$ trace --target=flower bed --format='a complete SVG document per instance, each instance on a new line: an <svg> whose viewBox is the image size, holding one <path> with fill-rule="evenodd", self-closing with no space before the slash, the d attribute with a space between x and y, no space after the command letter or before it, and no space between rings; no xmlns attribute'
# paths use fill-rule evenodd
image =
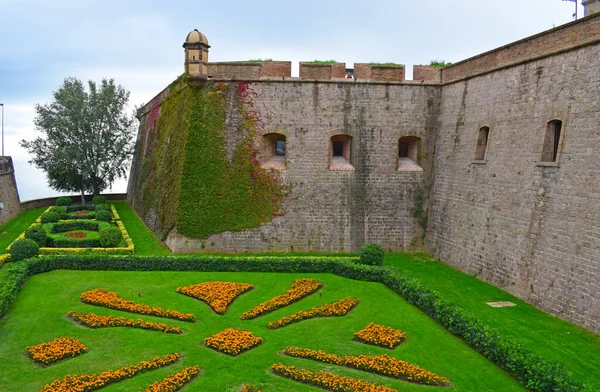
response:
<svg viewBox="0 0 600 392"><path fill-rule="evenodd" d="M241 331L230 328L228 328L212 336L204 339L206 346L228 355L236 356L259 345L263 342L262 338L254 336L250 331Z"/></svg>
<svg viewBox="0 0 600 392"><path fill-rule="evenodd" d="M406 334L402 331L385 326L373 323L370 323L363 329L354 334L354 340L364 343L374 345L385 348L394 349L406 339Z"/></svg>
<svg viewBox="0 0 600 392"><path fill-rule="evenodd" d="M244 385L243 385L240 391L241 392L263 392L252 384L246 384Z"/></svg>
<svg viewBox="0 0 600 392"><path fill-rule="evenodd" d="M177 288L177 292L200 300L204 302L213 309L214 312L224 315L228 307L237 297L253 288L251 284L228 282L218 282L207 282L199 284Z"/></svg>
<svg viewBox="0 0 600 392"><path fill-rule="evenodd" d="M173 310L163 309L159 307L153 307L143 304L136 304L135 302L119 298L116 292L109 292L104 289L95 289L82 293L80 298L82 302L98 306L139 314L175 319L190 322L196 322L196 317L192 314L183 313Z"/></svg>
<svg viewBox="0 0 600 392"><path fill-rule="evenodd" d="M333 373L322 371L317 372L304 369L298 369L293 366L287 366L280 364L275 364L270 367L274 374L286 378L306 384L313 385L329 391L350 392L361 392L365 391L374 392L397 392L395 389L368 382L358 379L337 375Z"/></svg>
<svg viewBox="0 0 600 392"><path fill-rule="evenodd" d="M384 354L377 356L360 355L358 356L344 356L333 354L329 354L320 350L312 350L303 348L289 347L282 352L289 356L315 360L321 362L360 370L402 380L408 382L426 385L444 386L448 386L448 379L417 366Z"/></svg>
<svg viewBox="0 0 600 392"><path fill-rule="evenodd" d="M179 390L186 384L192 381L199 374L200 370L199 366L195 365L186 368L181 371L171 375L158 382L153 383L146 389L142 392L174 392Z"/></svg>
<svg viewBox="0 0 600 392"><path fill-rule="evenodd" d="M49 342L45 342L32 346L27 346L26 348L27 352L31 359L37 363L45 365L49 365L67 358L72 358L87 352L86 346L82 343L75 339L71 338L60 337Z"/></svg>
<svg viewBox="0 0 600 392"><path fill-rule="evenodd" d="M344 316L350 312L359 302L356 298L349 297L333 303L328 304L306 311L304 310L268 323L268 328L275 329L283 327L290 324L317 317L325 317Z"/></svg>
<svg viewBox="0 0 600 392"><path fill-rule="evenodd" d="M68 232L65 237L68 238L86 238L87 236L87 234L83 232Z"/></svg>
<svg viewBox="0 0 600 392"><path fill-rule="evenodd" d="M67 316L79 324L92 328L126 327L127 327L158 331L166 333L181 334L182 332L181 328L167 325L162 323L157 323L146 321L140 319L134 320L121 317L97 315L93 313L81 313L72 311L68 311Z"/></svg>
<svg viewBox="0 0 600 392"><path fill-rule="evenodd" d="M143 361L134 365L122 367L116 370L110 370L96 374L70 375L54 381L50 384L46 385L40 392L62 392L85 391L92 391L97 390L106 386L132 377L144 372L150 371L173 364L179 360L178 353L174 353L156 357L150 361Z"/></svg>
<svg viewBox="0 0 600 392"><path fill-rule="evenodd" d="M240 318L244 320L252 319L265 314L287 306L304 298L320 289L322 286L321 282L317 279L311 278L296 279L292 286L292 288L285 293L257 306L254 308L242 314Z"/></svg>

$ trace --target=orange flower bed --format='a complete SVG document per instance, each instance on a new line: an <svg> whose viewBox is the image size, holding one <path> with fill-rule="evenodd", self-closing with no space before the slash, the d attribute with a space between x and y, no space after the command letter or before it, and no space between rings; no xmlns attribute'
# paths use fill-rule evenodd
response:
<svg viewBox="0 0 600 392"><path fill-rule="evenodd" d="M359 302L356 298L349 297L336 302L317 307L307 311L303 310L275 321L267 323L270 329L275 329L279 328L308 319L318 317L325 317L344 316L350 312Z"/></svg>
<svg viewBox="0 0 600 392"><path fill-rule="evenodd" d="M199 284L177 288L177 292L200 300L204 302L213 309L215 313L224 315L228 307L237 297L253 288L251 284L228 282L216 282L207 282Z"/></svg>
<svg viewBox="0 0 600 392"><path fill-rule="evenodd" d="M46 365L49 365L66 358L71 358L87 352L86 346L77 340L72 338L59 337L49 342L45 342L32 346L27 346L26 348L29 355L35 362Z"/></svg>
<svg viewBox="0 0 600 392"><path fill-rule="evenodd" d="M370 323L362 330L354 334L355 340L364 343L379 346L385 348L394 349L406 339L406 334L402 331L385 326L373 323Z"/></svg>
<svg viewBox="0 0 600 392"><path fill-rule="evenodd" d="M80 298L82 302L90 304L133 313L182 320L180 321L196 322L196 317L192 314L187 314L172 310L166 310L159 307L153 307L143 304L137 304L132 301L126 300L119 297L116 292L109 292L104 289L95 289L82 293Z"/></svg>
<svg viewBox="0 0 600 392"><path fill-rule="evenodd" d="M243 385L241 390L239 391L242 392L263 392L252 384L246 384L244 385Z"/></svg>
<svg viewBox="0 0 600 392"><path fill-rule="evenodd" d="M179 390L186 384L190 382L195 378L196 378L200 371L200 369L197 365L188 367L177 373L171 375L158 382L153 383L146 389L142 392L174 392Z"/></svg>
<svg viewBox="0 0 600 392"><path fill-rule="evenodd" d="M337 375L333 373L322 371L317 372L304 369L298 369L293 366L287 366L280 364L275 364L270 367L274 374L286 378L303 383L319 387L329 391L342 392L361 392L365 391L372 392L398 392L395 389L368 382L358 379Z"/></svg>
<svg viewBox="0 0 600 392"><path fill-rule="evenodd" d="M206 346L229 355L236 356L259 345L263 342L262 338L254 336L250 331L241 331L230 328L228 328L219 333L205 339Z"/></svg>
<svg viewBox="0 0 600 392"><path fill-rule="evenodd" d="M412 364L392 357L385 354L378 356L358 355L360 356L342 356L334 354L329 354L320 350L312 350L303 348L289 347L282 352L289 356L315 360L321 362L360 370L402 380L409 382L427 385L445 386L448 385L448 379Z"/></svg>
<svg viewBox="0 0 600 392"><path fill-rule="evenodd" d="M295 280L292 286L292 288L285 293L257 306L254 308L242 314L240 318L244 320L252 319L265 314L287 306L304 298L320 289L322 287L322 283L318 279L308 278L304 278Z"/></svg>
<svg viewBox="0 0 600 392"><path fill-rule="evenodd" d="M178 353L155 357L152 361L143 361L135 365L122 367L116 370L110 370L97 374L69 375L61 379L56 380L44 387L40 392L82 392L98 390L106 386L132 377L141 373L157 369L177 362L179 359Z"/></svg>
<svg viewBox="0 0 600 392"><path fill-rule="evenodd" d="M136 328L159 331L166 333L181 334L182 332L181 328L167 325L165 324L146 321L140 319L134 320L121 317L96 315L92 313L82 313L69 311L67 315L69 317L74 321L82 325L92 328L126 327Z"/></svg>

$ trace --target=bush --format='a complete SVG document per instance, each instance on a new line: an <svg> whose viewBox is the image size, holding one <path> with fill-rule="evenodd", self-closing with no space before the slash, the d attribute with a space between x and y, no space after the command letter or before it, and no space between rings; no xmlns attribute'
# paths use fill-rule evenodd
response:
<svg viewBox="0 0 600 392"><path fill-rule="evenodd" d="M49 232L54 234L78 230L99 231L100 225L98 222L81 220L82 221L68 222L62 222L50 225L48 225ZM102 223L102 225L107 225L106 223Z"/></svg>
<svg viewBox="0 0 600 392"><path fill-rule="evenodd" d="M43 224L47 223L58 222L60 218L60 216L55 212L50 211L41 215L41 223Z"/></svg>
<svg viewBox="0 0 600 392"><path fill-rule="evenodd" d="M11 261L15 262L37 256L39 253L39 246L35 241L31 239L26 238L19 240L15 241L11 246L9 252L11 256L10 259Z"/></svg>
<svg viewBox="0 0 600 392"><path fill-rule="evenodd" d="M121 232L117 227L111 226L112 227L107 227L100 230L99 235L100 236L99 240L102 247L115 247L122 241L122 236Z"/></svg>
<svg viewBox="0 0 600 392"><path fill-rule="evenodd" d="M108 211L104 210L101 210L96 213L96 219L101 221L110 222L112 219L112 213Z"/></svg>
<svg viewBox="0 0 600 392"><path fill-rule="evenodd" d="M91 220L95 219L95 212L91 211L83 215L75 213L68 213L67 215L67 219L72 220L76 220L80 219L87 220Z"/></svg>
<svg viewBox="0 0 600 392"><path fill-rule="evenodd" d="M48 211L50 212L54 212L58 214L60 219L65 219L67 215L67 211L65 207L61 206L54 206Z"/></svg>
<svg viewBox="0 0 600 392"><path fill-rule="evenodd" d="M62 197L57 198L56 203L57 206L69 206L72 204L72 200L71 198L66 196L62 196Z"/></svg>
<svg viewBox="0 0 600 392"><path fill-rule="evenodd" d="M103 210L108 211L110 212L111 210L110 205L106 204L99 204L95 206L95 212L97 212Z"/></svg>
<svg viewBox="0 0 600 392"><path fill-rule="evenodd" d="M384 252L380 245L374 244L365 244L360 251L360 263L368 265L379 266L383 265L384 256Z"/></svg>
<svg viewBox="0 0 600 392"><path fill-rule="evenodd" d="M26 239L30 239L34 241L38 244L39 247L44 247L46 243L47 238L47 234L45 229L41 226L37 225L35 226L30 226L25 232L25 237Z"/></svg>
<svg viewBox="0 0 600 392"><path fill-rule="evenodd" d="M77 205L73 205L66 207L66 211L69 213L70 212L74 212L83 210L94 211L95 206L92 204L75 204Z"/></svg>
<svg viewBox="0 0 600 392"><path fill-rule="evenodd" d="M92 204L98 205L101 204L105 204L107 199L105 196L94 196L92 200Z"/></svg>

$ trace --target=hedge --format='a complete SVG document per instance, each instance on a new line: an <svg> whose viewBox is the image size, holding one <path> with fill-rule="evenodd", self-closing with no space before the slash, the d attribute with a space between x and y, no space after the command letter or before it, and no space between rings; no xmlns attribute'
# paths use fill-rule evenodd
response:
<svg viewBox="0 0 600 392"><path fill-rule="evenodd" d="M71 205L66 207L66 211L69 213L70 212L82 211L81 210L95 211L95 205L93 204L84 204L86 205L78 204L74 204L76 205Z"/></svg>
<svg viewBox="0 0 600 392"><path fill-rule="evenodd" d="M15 299L21 287L29 276L58 269L85 270L150 271L200 271L223 272L291 272L332 273L349 279L382 283L427 314L439 324L466 342L473 348L511 375L530 391L539 392L562 391L591 391L595 389L573 380L560 364L535 355L515 341L502 338L497 332L482 324L477 318L444 299L417 281L390 267L375 267L353 263L351 258L315 257L229 257L208 255L177 257L108 256L104 255L81 256L65 255L60 257L38 257L9 265L6 277L0 284L0 317L6 314L9 306Z"/></svg>

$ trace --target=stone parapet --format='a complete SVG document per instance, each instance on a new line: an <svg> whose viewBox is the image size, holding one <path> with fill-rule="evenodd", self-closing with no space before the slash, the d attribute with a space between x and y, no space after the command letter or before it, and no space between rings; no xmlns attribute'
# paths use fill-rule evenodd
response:
<svg viewBox="0 0 600 392"><path fill-rule="evenodd" d="M413 80L416 81L437 82L441 82L441 68L423 65L413 65Z"/></svg>
<svg viewBox="0 0 600 392"><path fill-rule="evenodd" d="M345 63L324 64L307 62L300 62L300 79L317 80L345 79Z"/></svg>
<svg viewBox="0 0 600 392"><path fill-rule="evenodd" d="M278 61L256 62L241 61L239 62L214 62L208 64L208 74L210 78L219 79L229 78L234 79L254 79L278 77L284 78L291 77L291 61Z"/></svg>
<svg viewBox="0 0 600 392"><path fill-rule="evenodd" d="M384 65L360 63L354 63L354 76L356 80L365 80L399 82L403 82L405 79L405 65Z"/></svg>

